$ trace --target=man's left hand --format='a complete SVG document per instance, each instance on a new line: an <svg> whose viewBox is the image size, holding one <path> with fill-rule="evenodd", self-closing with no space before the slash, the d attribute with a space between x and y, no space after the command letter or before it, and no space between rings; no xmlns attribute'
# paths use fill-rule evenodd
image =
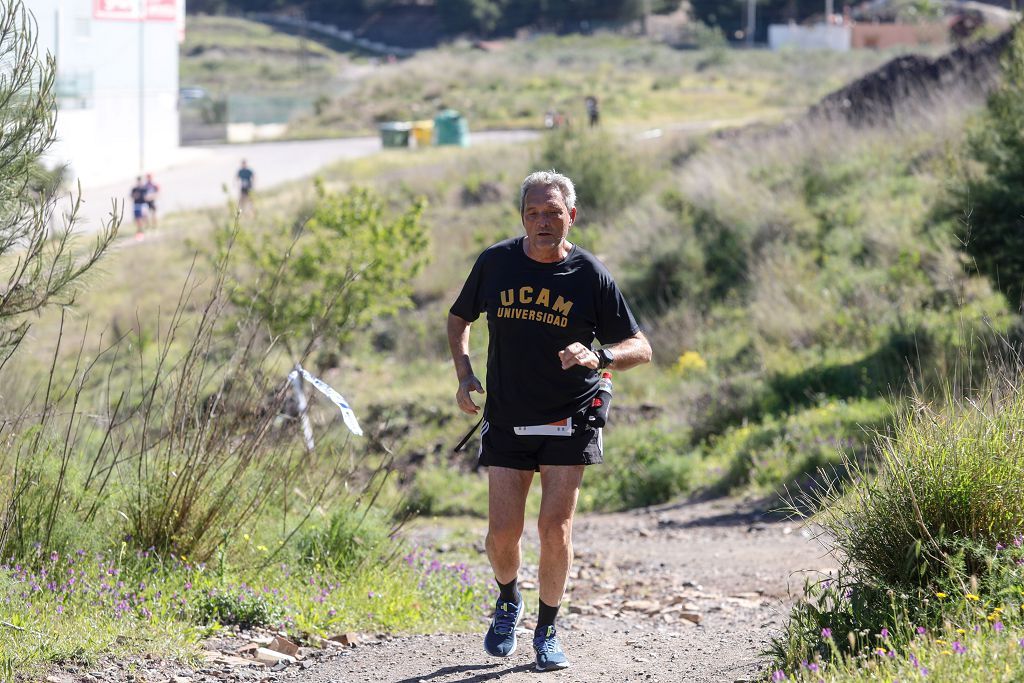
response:
<svg viewBox="0 0 1024 683"><path fill-rule="evenodd" d="M578 342L574 342L564 349L559 352L563 371L578 365L594 370L598 369L599 363L598 356L590 349Z"/></svg>

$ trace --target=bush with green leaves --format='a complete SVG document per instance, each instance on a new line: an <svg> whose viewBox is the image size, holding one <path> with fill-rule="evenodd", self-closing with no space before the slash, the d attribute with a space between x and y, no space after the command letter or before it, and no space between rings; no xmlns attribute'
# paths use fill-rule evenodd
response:
<svg viewBox="0 0 1024 683"><path fill-rule="evenodd" d="M418 198L396 215L389 215L386 199L368 188L353 188L343 192L328 191L320 180L316 181L316 201L310 216L298 225L282 224L267 230L237 232L241 275L232 293L233 302L263 324L272 338L278 340L296 360L327 340L338 346L343 345L375 318L411 306L412 282L427 258L428 232L420 220L426 204ZM230 243L225 234L221 244Z"/></svg>
<svg viewBox="0 0 1024 683"><path fill-rule="evenodd" d="M566 128L546 133L535 166L539 168L554 169L572 179L577 192L578 222L608 217L637 201L645 192L651 179L650 171L637 152L628 148L625 143L600 130Z"/></svg>
<svg viewBox="0 0 1024 683"><path fill-rule="evenodd" d="M353 502L343 500L336 503L337 508L329 518L325 527L313 526L303 531L297 542L297 551L304 562L315 567L326 567L343 574L353 572L372 558L378 559L387 556L387 545L391 539L391 529L384 515L376 508L361 507Z"/></svg>
<svg viewBox="0 0 1024 683"><path fill-rule="evenodd" d="M1020 482L1024 480L1024 454L1019 446L1024 436L1024 392L1013 386L992 388L985 394L964 400L952 398L938 408L919 402L896 422L894 435L880 440L877 475L851 462L852 484L842 495L836 490L821 498L825 510L818 519L851 564L896 587L925 585L948 573L948 559L958 554L964 540L994 548L998 544L1007 544L1024 531L1024 496L1020 496ZM971 567L972 573L980 573L984 566Z"/></svg>
<svg viewBox="0 0 1024 683"><path fill-rule="evenodd" d="M648 425L616 428L607 432L605 464L588 472L585 486L581 489L579 507L584 510L621 510L664 503L689 490L697 458L689 444L689 435L683 430L653 429Z"/></svg>
<svg viewBox="0 0 1024 683"><path fill-rule="evenodd" d="M775 658L791 667L800 660L828 654L833 648L844 655L877 645L877 635L884 627L893 640L883 646L898 649L910 643L918 627L932 629L951 623L963 630L992 621L989 614L1017 617L1024 589L1024 502L1019 482L1024 481L1024 454L1020 449L1024 428L1024 398L1019 375L1002 375L986 389L965 400L950 392L945 403L937 406L919 402L899 416L891 436L878 438L878 459L871 467L847 460L848 479L832 479L816 491L797 497L795 511L821 510L812 518L822 529L821 537L843 562L839 575L808 586L807 599L796 606L785 634L775 643Z"/></svg>
<svg viewBox="0 0 1024 683"><path fill-rule="evenodd" d="M979 272L987 276L1004 292L1015 309L1019 309L1024 295L1024 193L1020 192L1021 180L1024 176L1024 30L1019 28L1004 56L1004 75L1002 84L989 96L985 111L971 129L966 148L973 165L968 167L965 178L954 186L943 210L958 223L958 235L964 249Z"/></svg>
<svg viewBox="0 0 1024 683"><path fill-rule="evenodd" d="M766 416L761 422L738 426L710 439L705 448L705 464L718 464L719 475L711 487L721 492L731 492L750 487L763 492L772 492L781 482L804 486L820 469L841 466L842 454L862 462L878 433L884 430L891 418L891 408L887 401L880 399L864 399L859 401L823 400L817 405L783 416Z"/></svg>
<svg viewBox="0 0 1024 683"><path fill-rule="evenodd" d="M71 305L81 290L87 274L101 259L116 237L120 216L114 215L100 229L90 250L80 250L74 238L80 197L74 197L70 212L55 212L59 194L61 171L48 172L42 167L48 150L56 138L55 61L51 55L42 56L38 47L35 21L21 0L0 4L0 127L3 143L0 147L0 281L4 282L0 296L0 368L4 365L23 340L35 315L49 307Z"/></svg>
<svg viewBox="0 0 1024 683"><path fill-rule="evenodd" d="M278 625L285 613L281 605L277 604L272 596L249 589L238 588L233 590L221 590L213 589L195 599L192 608L193 619L202 624L236 625L241 628L264 627L272 627Z"/></svg>

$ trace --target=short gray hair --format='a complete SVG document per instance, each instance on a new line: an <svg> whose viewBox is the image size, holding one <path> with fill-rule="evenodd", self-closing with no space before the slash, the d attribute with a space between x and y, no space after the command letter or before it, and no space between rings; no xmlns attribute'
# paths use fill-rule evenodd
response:
<svg viewBox="0 0 1024 683"><path fill-rule="evenodd" d="M522 183L520 193L520 210L521 216L525 208L525 196L531 188L538 186L557 188L561 193L567 209L571 210L575 207L576 199L575 189L571 179L552 169L548 171L539 171L529 174Z"/></svg>

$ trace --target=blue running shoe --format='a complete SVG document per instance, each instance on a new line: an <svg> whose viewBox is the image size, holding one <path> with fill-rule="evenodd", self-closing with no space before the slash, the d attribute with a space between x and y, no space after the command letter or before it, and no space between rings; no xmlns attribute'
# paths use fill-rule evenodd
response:
<svg viewBox="0 0 1024 683"><path fill-rule="evenodd" d="M549 671L567 668L570 664L565 655L556 637L556 630L553 625L538 627L535 631L533 643L536 654L536 671Z"/></svg>
<svg viewBox="0 0 1024 683"><path fill-rule="evenodd" d="M516 628L522 620L525 611L521 597L519 603L506 602L499 599L496 604L495 612L490 626L485 636L484 646L487 653L496 657L507 657L513 654L517 646Z"/></svg>

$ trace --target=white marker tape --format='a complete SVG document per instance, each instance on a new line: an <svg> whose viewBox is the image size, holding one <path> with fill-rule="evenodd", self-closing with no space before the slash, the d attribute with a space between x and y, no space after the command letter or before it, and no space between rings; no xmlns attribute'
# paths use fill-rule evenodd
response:
<svg viewBox="0 0 1024 683"><path fill-rule="evenodd" d="M358 436L362 436L363 432L359 425L353 410L347 402L345 398L330 386L310 373L299 365L296 365L296 370L290 374L300 373L304 379L311 383L316 389L334 403L339 409L346 425L352 433Z"/></svg>
<svg viewBox="0 0 1024 683"><path fill-rule="evenodd" d="M302 379L296 371L289 373L289 379L291 383L293 392L296 402L296 406L302 426L304 441L308 452L312 452L315 446L312 429L308 414L308 404L302 386Z"/></svg>

